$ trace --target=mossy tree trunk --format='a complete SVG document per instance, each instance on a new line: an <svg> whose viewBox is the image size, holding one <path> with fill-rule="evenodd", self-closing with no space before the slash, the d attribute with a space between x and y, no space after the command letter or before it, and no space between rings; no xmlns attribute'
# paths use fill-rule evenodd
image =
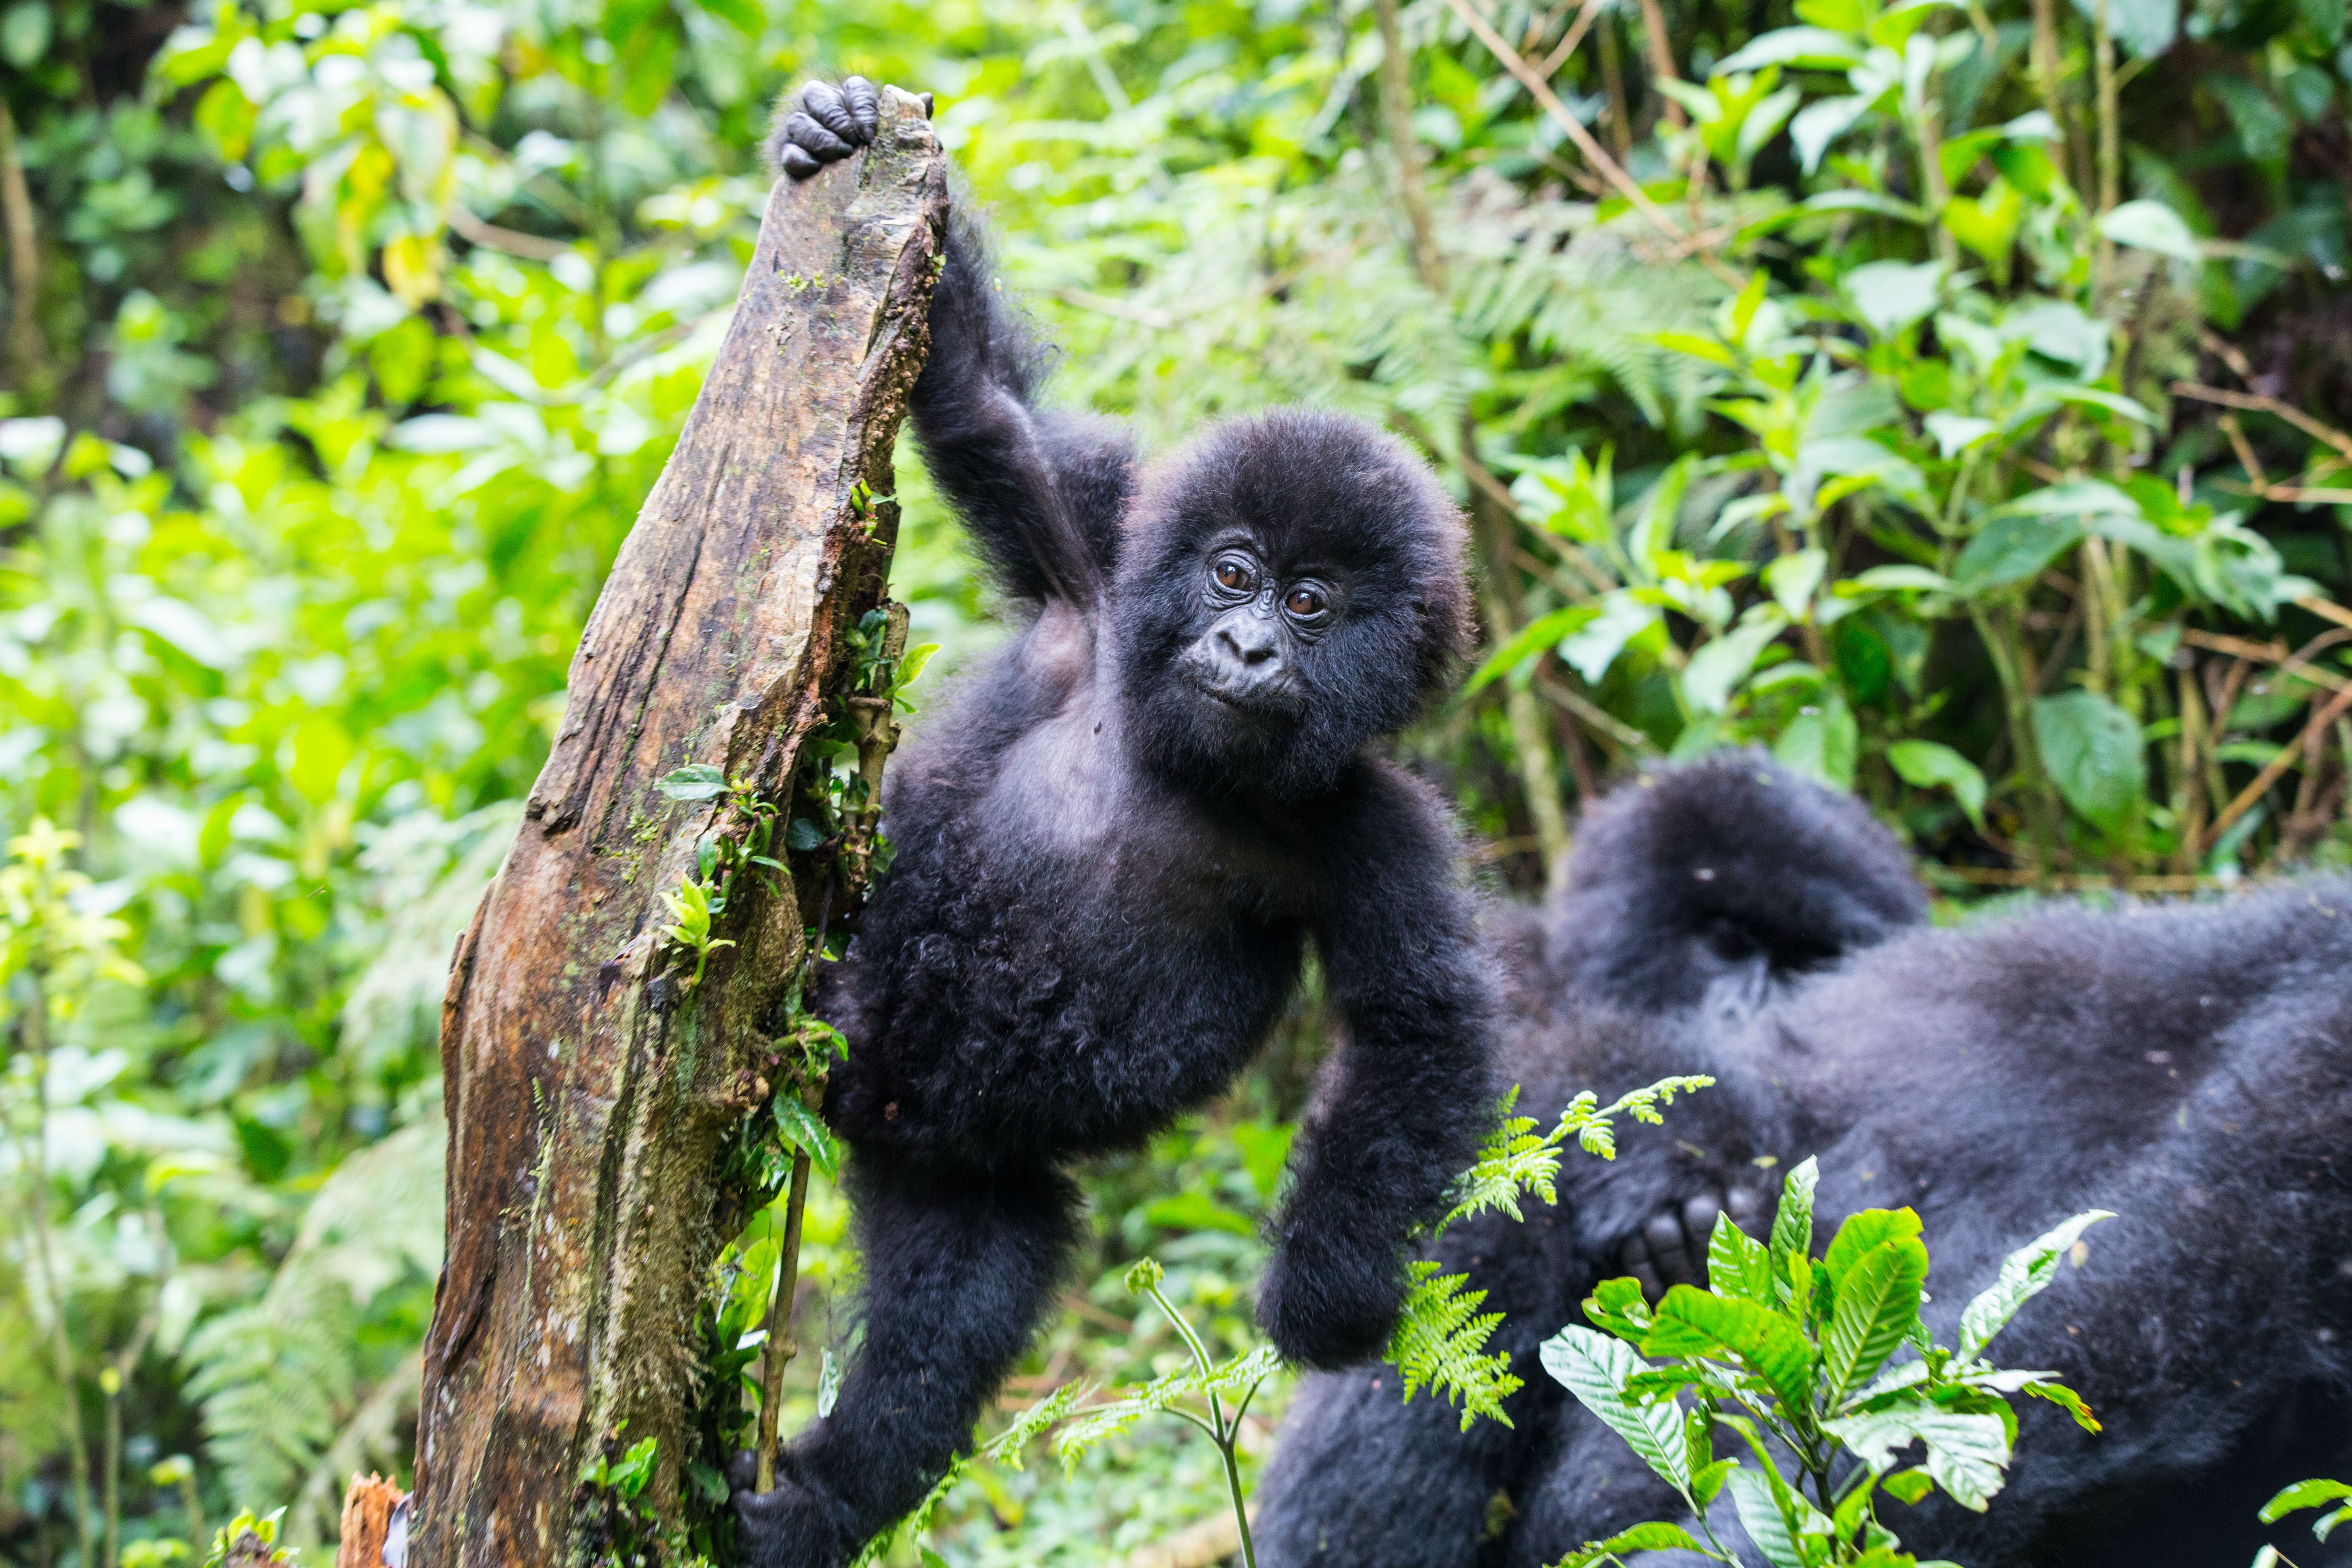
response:
<svg viewBox="0 0 2352 1568"><path fill-rule="evenodd" d="M746 1217L726 1178L726 1143L765 1091L772 1037L801 965L814 890L739 876L698 983L696 956L662 933L673 918L660 897L697 874L699 843L751 828L741 796L676 802L656 783L684 764L710 764L786 812L812 739L840 716L847 632L882 602L897 524L890 453L919 365L947 207L944 158L917 100L887 89L877 144L802 184L776 184L729 334L668 463L621 551L571 667L567 712L513 848L454 957L441 1031L449 1131L446 1264L426 1345L411 1563L519 1567L593 1558L604 1508L580 1474L619 1435L659 1443L640 1511L674 1519L702 1365L696 1315L718 1252Z"/></svg>

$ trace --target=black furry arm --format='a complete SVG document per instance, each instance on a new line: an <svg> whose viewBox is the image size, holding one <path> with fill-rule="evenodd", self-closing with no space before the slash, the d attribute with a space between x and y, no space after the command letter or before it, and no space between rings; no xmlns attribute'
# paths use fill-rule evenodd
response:
<svg viewBox="0 0 2352 1568"><path fill-rule="evenodd" d="M1117 422L1037 406L1034 395L1049 357L1003 294L981 226L960 213L950 222L945 261L931 300L929 356L910 400L916 433L934 480L960 513L982 554L1007 591L1024 598L1090 604L1116 567L1118 519L1133 483L1132 440Z"/></svg>
<svg viewBox="0 0 2352 1568"><path fill-rule="evenodd" d="M1318 931L1328 996L1345 1018L1346 1037L1328 1064L1292 1163L1296 1181L1275 1226L1276 1251L1260 1294L1257 1317L1288 1361L1328 1369L1379 1353L1391 1332L1407 1282L1403 1248L1413 1227L1441 1217L1446 1189L1469 1162L1492 1115L1493 993L1476 931L1475 900L1454 880L1452 837L1433 803L1403 778L1385 773L1345 812L1328 847L1338 876L1330 913Z"/></svg>
<svg viewBox="0 0 2352 1568"><path fill-rule="evenodd" d="M910 401L916 433L933 479L964 521L981 554L1006 590L1020 598L1092 604L1115 568L1118 520L1131 489L1135 463L1132 440L1118 422L1038 407L1034 395L1051 357L1003 295L982 226L959 209L951 218L929 316L930 347ZM877 89L854 75L836 87L819 81L778 100L766 150L771 165L795 181L810 179L872 141L878 126Z"/></svg>

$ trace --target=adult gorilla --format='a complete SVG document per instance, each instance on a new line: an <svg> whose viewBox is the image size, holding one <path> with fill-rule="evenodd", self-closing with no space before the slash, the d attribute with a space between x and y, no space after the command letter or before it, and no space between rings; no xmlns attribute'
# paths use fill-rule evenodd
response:
<svg viewBox="0 0 2352 1568"><path fill-rule="evenodd" d="M1743 754L1664 773L1603 805L1587 824L1565 897L1510 931L1518 1025L1508 1055L1531 1115L1553 1115L1578 1089L1611 1091L1677 1071L1719 1078L1608 1163L1570 1156L1557 1209L1457 1226L1437 1249L1510 1316L1498 1340L1528 1385L1510 1404L1514 1427L1459 1418L1428 1397L1402 1405L1393 1372L1377 1367L1312 1377L1294 1405L1261 1496L1260 1559L1269 1568L1521 1568L1681 1507L1628 1450L1539 1370L1535 1353L1601 1279L1629 1272L1661 1284L1695 1274L1717 1205L1752 1213L1790 1163L1818 1153L1823 1227L1863 1207L1912 1205L1933 1254L1928 1322L1948 1344L1958 1314L2013 1248L2084 1208L2118 1213L1997 1342L2000 1364L2056 1370L2106 1423L2095 1437L2038 1400L2026 1404L2011 1483L1982 1516L1937 1501L1889 1517L1909 1551L1992 1567L2122 1563L2242 1568L2265 1537L2253 1510L2286 1481L2352 1470L2352 887L2340 878L2286 884L2220 903L2053 908L1955 930L1927 930L1902 852L1855 805ZM2288 1523L2273 1533L2303 1567L2352 1560ZM1727 1542L1733 1510L1720 1502L1710 1516Z"/></svg>

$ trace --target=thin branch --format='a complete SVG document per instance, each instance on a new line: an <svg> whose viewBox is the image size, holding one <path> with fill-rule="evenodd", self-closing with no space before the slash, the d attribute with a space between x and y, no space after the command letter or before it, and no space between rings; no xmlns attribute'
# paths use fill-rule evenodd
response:
<svg viewBox="0 0 2352 1568"><path fill-rule="evenodd" d="M2179 379L2170 384L2169 390L2175 395L2242 410L2267 413L2292 425L2352 459L2352 437L2326 424L2281 399L2261 395L2233 392Z"/></svg>
<svg viewBox="0 0 2352 1568"><path fill-rule="evenodd" d="M5 102L0 102L0 220L5 220L10 259L11 306L8 347L21 383L47 356L37 318L40 268L34 217L18 145L16 121Z"/></svg>
<svg viewBox="0 0 2352 1568"><path fill-rule="evenodd" d="M1559 44L1536 68L1547 80L1556 74L1575 51L1601 11L1603 0L1584 0L1574 21Z"/></svg>
<svg viewBox="0 0 2352 1568"><path fill-rule="evenodd" d="M2281 647L2254 643L2247 639L2190 629L2183 632L2181 640L2191 645L2238 657L2278 665L2286 673L2332 690L2343 690L2351 681L2306 662L2302 653L2292 654Z"/></svg>
<svg viewBox="0 0 2352 1568"><path fill-rule="evenodd" d="M1683 240L1686 234L1597 142L1565 106L1531 65L1511 48L1468 0L1446 0L1487 49L1525 88L1592 166L1650 222L1671 239ZM1743 281L1716 257L1702 254L1701 260L1721 279L1737 289Z"/></svg>
<svg viewBox="0 0 2352 1568"><path fill-rule="evenodd" d="M1376 0L1375 11L1382 43L1381 102L1384 132L1397 167L1398 190L1412 236L1412 256L1417 274L1425 289L1443 299L1445 288L1443 267L1436 246L1416 140L1412 127L1410 62L1402 39L1396 0Z"/></svg>
<svg viewBox="0 0 2352 1568"><path fill-rule="evenodd" d="M2352 709L2352 683L2347 683L2323 710L2314 716L2296 741L2280 752L2217 817L2209 831L2204 848L2210 852L2230 827L2259 801L2296 760L2314 736Z"/></svg>
<svg viewBox="0 0 2352 1568"><path fill-rule="evenodd" d="M1652 72L1660 79L1677 81L1681 79L1674 61L1671 42L1659 0L1640 0ZM1660 93L1664 101L1664 114L1670 124L1678 130L1686 127L1687 118L1680 104L1670 96Z"/></svg>
<svg viewBox="0 0 2352 1568"><path fill-rule="evenodd" d="M537 262L549 263L573 251L572 244L525 233L487 223L460 204L451 204L444 216L449 228L470 244Z"/></svg>

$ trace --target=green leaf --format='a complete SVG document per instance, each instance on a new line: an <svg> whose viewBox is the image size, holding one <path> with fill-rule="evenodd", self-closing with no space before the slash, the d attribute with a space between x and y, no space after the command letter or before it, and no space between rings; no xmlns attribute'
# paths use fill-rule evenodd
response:
<svg viewBox="0 0 2352 1568"><path fill-rule="evenodd" d="M1963 593L1977 594L2032 580L2056 557L2080 542L2084 531L2080 522L2071 518L2056 520L2021 514L1995 514L1986 521L1960 552L1954 570Z"/></svg>
<svg viewBox="0 0 2352 1568"><path fill-rule="evenodd" d="M1765 605L1750 613L1744 624L1704 645L1691 657L1681 677L1685 697L1694 709L1704 713L1721 712L1728 704L1732 694L1746 679L1762 651L1787 626L1787 619L1777 605Z"/></svg>
<svg viewBox="0 0 2352 1568"><path fill-rule="evenodd" d="M2142 796L2146 776L2142 741L2137 721L2111 700L2085 689L2035 700L2032 708L2032 729L2047 772L2069 805L2105 831L2119 831Z"/></svg>
<svg viewBox="0 0 2352 1568"><path fill-rule="evenodd" d="M1778 1310L1752 1300L1710 1294L1686 1284L1671 1287L1657 1307L1654 1326L1640 1348L1649 1356L1712 1357L1727 1351L1767 1381L1786 1409L1811 1409L1812 1349L1796 1327Z"/></svg>
<svg viewBox="0 0 2352 1568"><path fill-rule="evenodd" d="M1569 637L1602 615L1605 611L1591 604L1571 605L1550 612L1528 624L1495 649L1465 684L1462 695L1468 696Z"/></svg>
<svg viewBox="0 0 2352 1568"><path fill-rule="evenodd" d="M1926 414L1922 422L1928 434L1937 441L1940 455L1949 460L1998 429L1998 426L1990 420L1939 409Z"/></svg>
<svg viewBox="0 0 2352 1568"><path fill-rule="evenodd" d="M2107 0L2107 23L2110 35L2127 54L2141 59L2149 59L2168 50L2179 36L2182 7L2179 0ZM2075 0L2076 9L2086 24L2094 23L2097 14L2096 0Z"/></svg>
<svg viewBox="0 0 2352 1568"><path fill-rule="evenodd" d="M1948 788L1972 824L1981 828L1988 787L1981 771L1952 749L1937 742L1915 739L1895 742L1887 748L1887 762L1904 781L1920 788Z"/></svg>
<svg viewBox="0 0 2352 1568"><path fill-rule="evenodd" d="M1922 1289L1929 1263L1926 1247L1914 1236L1886 1241L1853 1259L1836 1280L1831 1321L1822 1349L1826 1396L1832 1407L1873 1375L1907 1338L1918 1321Z"/></svg>
<svg viewBox="0 0 2352 1568"><path fill-rule="evenodd" d="M1843 69L1862 60L1865 48L1860 41L1818 26L1794 26L1777 29L1761 35L1715 65L1710 71L1711 78L1752 71L1773 65L1824 69Z"/></svg>
<svg viewBox="0 0 2352 1568"><path fill-rule="evenodd" d="M1461 1403L1461 1429L1465 1432L1482 1415L1512 1426L1503 1403L1525 1384L1511 1372L1508 1355L1486 1352L1486 1343L1504 1320L1503 1312L1476 1313L1487 1292L1466 1289L1466 1275L1441 1275L1435 1262L1416 1259L1410 1266L1413 1279L1385 1355L1402 1375L1404 1403L1424 1386L1448 1404Z"/></svg>
<svg viewBox="0 0 2352 1568"><path fill-rule="evenodd" d="M1814 546L1778 556L1763 569L1762 580L1789 620L1801 622L1808 618L1813 597L1826 572L1827 553Z"/></svg>
<svg viewBox="0 0 2352 1568"><path fill-rule="evenodd" d="M1735 1226L1727 1215L1718 1213L1709 1243L1707 1258L1709 1287L1715 1293L1770 1304L1776 1300L1769 1254L1765 1247Z"/></svg>
<svg viewBox="0 0 2352 1568"><path fill-rule="evenodd" d="M1816 706L1802 710L1786 725L1772 747L1774 758L1786 766L1840 791L1853 787L1859 751L1859 728L1852 710L1842 694L1832 690Z"/></svg>
<svg viewBox="0 0 2352 1568"><path fill-rule="evenodd" d="M1109 1405L1087 1411L1061 1429L1054 1446L1068 1474L1089 1448L1125 1432L1144 1416L1168 1411L1184 1398L1204 1399L1213 1394L1240 1397L1281 1368L1278 1353L1270 1346L1261 1346L1204 1373L1194 1367L1158 1378Z"/></svg>
<svg viewBox="0 0 2352 1568"><path fill-rule="evenodd" d="M1789 1279L1790 1260L1808 1258L1811 1249L1814 1193L1818 1181L1818 1159L1810 1156L1788 1173L1769 1237L1769 1250L1774 1272L1782 1281Z"/></svg>
<svg viewBox="0 0 2352 1568"><path fill-rule="evenodd" d="M2274 1523L2288 1513L2352 1498L2352 1484L2325 1478L2304 1480L2284 1489L2261 1508L2258 1518L2264 1523Z"/></svg>
<svg viewBox="0 0 2352 1568"><path fill-rule="evenodd" d="M1600 1420L1623 1439L1654 1472L1680 1492L1686 1489L1691 1479L1679 1409L1670 1400L1644 1405L1628 1405L1622 1396L1629 1379L1648 1369L1631 1346L1599 1331L1571 1325L1544 1343L1540 1352L1543 1367Z"/></svg>
<svg viewBox="0 0 2352 1568"><path fill-rule="evenodd" d="M1809 1513L1821 1521L1821 1533L1826 1533L1829 1522L1783 1482L1775 1469L1742 1467L1730 1472L1727 1481L1741 1523L1754 1546L1774 1568L1810 1568L1798 1540Z"/></svg>
<svg viewBox="0 0 2352 1568"><path fill-rule="evenodd" d="M1641 603L1628 592L1617 591L1603 597L1600 615L1561 640L1556 649L1557 657L1575 669L1590 684L1599 684L1626 644L1660 620L1659 612L1654 606Z"/></svg>
<svg viewBox="0 0 2352 1568"><path fill-rule="evenodd" d="M1589 1542L1561 1560L1553 1568L1587 1568L1603 1559L1640 1552L1675 1550L1696 1552L1703 1550L1681 1527L1663 1522L1643 1523L1602 1541Z"/></svg>
<svg viewBox="0 0 2352 1568"><path fill-rule="evenodd" d="M1981 1512L2001 1486L2011 1452L2006 1426L1998 1415L1944 1411L1916 1396L1883 1410L1822 1420L1822 1428L1845 1445L1873 1471L1883 1474L1893 1466L1895 1454L1916 1439L1927 1446L1927 1469L1936 1484L1962 1506Z"/></svg>
<svg viewBox="0 0 2352 1568"><path fill-rule="evenodd" d="M1628 1276L1601 1281L1581 1305L1586 1316L1598 1327L1627 1341L1637 1342L1645 1336L1654 1319L1639 1281Z"/></svg>
<svg viewBox="0 0 2352 1568"><path fill-rule="evenodd" d="M1256 1226L1250 1217L1218 1203L1199 1191L1188 1191L1150 1203L1143 1211L1143 1218L1150 1225L1184 1232L1218 1231L1245 1237L1255 1236Z"/></svg>
<svg viewBox="0 0 2352 1568"><path fill-rule="evenodd" d="M1934 1479L1922 1468L1908 1468L1891 1472L1879 1479L1879 1489L1906 1505L1916 1505L1934 1489Z"/></svg>
<svg viewBox="0 0 2352 1568"><path fill-rule="evenodd" d="M1937 306L1946 268L1942 262L1909 263L1880 260L1857 267L1845 273L1839 281L1863 321L1877 336L1889 336L1929 315Z"/></svg>
<svg viewBox="0 0 2352 1568"><path fill-rule="evenodd" d="M2104 1429L2087 1405L2075 1391L2066 1385L2045 1380L2036 1380L2021 1384L2021 1393L2061 1405L2085 1432L2095 1434Z"/></svg>
<svg viewBox="0 0 2352 1568"><path fill-rule="evenodd" d="M793 1091L779 1091L774 1103L774 1113L779 1131L790 1145L806 1154L814 1167L823 1173L828 1183L838 1183L839 1150L828 1129Z"/></svg>
<svg viewBox="0 0 2352 1568"><path fill-rule="evenodd" d="M2202 258L2195 237L2180 216L2161 202L2144 198L2122 204L2098 218L2098 232L2119 244L2152 250L2195 265Z"/></svg>
<svg viewBox="0 0 2352 1568"><path fill-rule="evenodd" d="M656 787L661 795L672 800L688 802L707 801L726 794L728 786L723 769L711 764L697 763L678 768L658 780Z"/></svg>
<svg viewBox="0 0 2352 1568"><path fill-rule="evenodd" d="M1800 158L1801 165L1807 176L1815 174L1829 147L1856 123L1869 109L1872 100L1862 96L1844 96L1820 100L1801 109L1792 117L1789 128L1792 144Z"/></svg>
<svg viewBox="0 0 2352 1568"><path fill-rule="evenodd" d="M2003 1261L1995 1282L1969 1303L1959 1319L1958 1358L1963 1364L1975 1361L2025 1302L2042 1291L2054 1277L2058 1263L2090 1226L2113 1215L2110 1211L2095 1210L2078 1214L2011 1255Z"/></svg>

